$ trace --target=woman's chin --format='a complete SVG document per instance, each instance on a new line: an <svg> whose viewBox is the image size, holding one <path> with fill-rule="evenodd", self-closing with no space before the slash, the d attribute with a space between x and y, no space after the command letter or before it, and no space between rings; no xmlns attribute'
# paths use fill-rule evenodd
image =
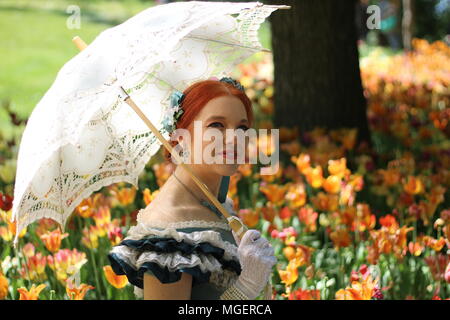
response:
<svg viewBox="0 0 450 320"><path fill-rule="evenodd" d="M237 172L239 165L237 164L221 164L216 166L214 171L223 176L229 176L233 175Z"/></svg>

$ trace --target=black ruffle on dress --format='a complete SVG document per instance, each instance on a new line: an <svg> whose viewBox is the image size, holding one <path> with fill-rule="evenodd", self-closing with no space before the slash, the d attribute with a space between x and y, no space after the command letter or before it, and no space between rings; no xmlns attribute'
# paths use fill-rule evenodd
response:
<svg viewBox="0 0 450 320"><path fill-rule="evenodd" d="M118 275L126 275L130 283L135 286L135 294L137 298L143 298L143 278L145 273L155 276L163 283L171 283L180 280L182 271L191 274L193 278L191 299L219 299L221 294L234 283L241 272L241 267L237 254L237 246L228 223L224 220L223 222L198 220L164 223L150 224L142 222L140 218L141 209L137 218L137 225L130 228L125 238L109 252L108 257L113 271ZM226 202L229 213L235 215L230 206L230 202Z"/></svg>

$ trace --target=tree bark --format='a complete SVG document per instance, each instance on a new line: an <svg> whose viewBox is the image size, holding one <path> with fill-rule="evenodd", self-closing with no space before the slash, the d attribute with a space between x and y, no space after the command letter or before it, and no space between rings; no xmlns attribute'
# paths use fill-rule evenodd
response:
<svg viewBox="0 0 450 320"><path fill-rule="evenodd" d="M339 1L333 0L291 0L279 1L265 0L264 3L290 5L292 9L275 11L268 19L271 24L274 67L275 112L274 121L275 126L299 127L301 132L307 131L319 126L330 129L346 128L358 128L358 141L366 140L370 145L370 135L367 122L366 103L361 82L357 44L357 30L355 20L356 0Z"/></svg>
<svg viewBox="0 0 450 320"><path fill-rule="evenodd" d="M402 3L403 7L402 24L402 36L404 50L405 49L409 51L412 49L412 35L413 13L411 0L403 0Z"/></svg>

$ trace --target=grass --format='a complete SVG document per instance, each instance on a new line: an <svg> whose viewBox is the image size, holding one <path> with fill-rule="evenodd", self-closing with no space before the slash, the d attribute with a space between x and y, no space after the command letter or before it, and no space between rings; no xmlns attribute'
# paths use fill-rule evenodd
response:
<svg viewBox="0 0 450 320"><path fill-rule="evenodd" d="M81 18L80 29L69 29L66 24L69 15L65 11L69 2L61 1L1 1L0 6L0 41L1 45L0 54L0 103L10 103L11 109L23 118L28 117L35 106L52 84L60 68L79 52L70 40L77 34L88 43L92 42L100 32L116 24L118 20L123 20L149 6L149 2L131 1L126 4L116 1L70 1L70 4L80 5L81 11ZM6 109L0 107L0 128L4 135L8 138L21 130L10 125Z"/></svg>
<svg viewBox="0 0 450 320"><path fill-rule="evenodd" d="M78 52L71 40L76 34L88 43L92 42L100 32L124 21L139 12L155 4L153 1L129 0L125 1L111 0L60 0L56 1L40 0L2 0L0 4L0 41L2 45L0 51L0 105L9 104L12 111L16 112L22 118L26 118L31 114L32 110L52 84L60 68ZM0 130L8 139L20 135L23 129L11 126L7 112L3 106L0 110ZM69 15L66 11L69 5L77 5L80 9L81 29L69 29L66 25ZM260 27L259 34L263 47L271 49L270 36L270 26L267 21ZM250 57L247 62L257 58Z"/></svg>

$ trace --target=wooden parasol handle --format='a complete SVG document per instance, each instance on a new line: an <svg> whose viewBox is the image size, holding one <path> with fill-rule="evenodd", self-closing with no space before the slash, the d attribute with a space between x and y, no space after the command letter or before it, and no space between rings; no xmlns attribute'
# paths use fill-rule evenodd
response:
<svg viewBox="0 0 450 320"><path fill-rule="evenodd" d="M242 222L241 220L229 213L209 190L207 186L196 176L190 167L185 163L182 160L178 153L174 152L172 146L162 135L159 131L145 115L132 99L121 86L121 95L125 96L124 100L140 117L146 124L152 132L177 161L188 173L197 185L208 198L227 219L230 226L241 239L248 229ZM72 40L80 51L84 50L88 46L80 37L76 36Z"/></svg>

